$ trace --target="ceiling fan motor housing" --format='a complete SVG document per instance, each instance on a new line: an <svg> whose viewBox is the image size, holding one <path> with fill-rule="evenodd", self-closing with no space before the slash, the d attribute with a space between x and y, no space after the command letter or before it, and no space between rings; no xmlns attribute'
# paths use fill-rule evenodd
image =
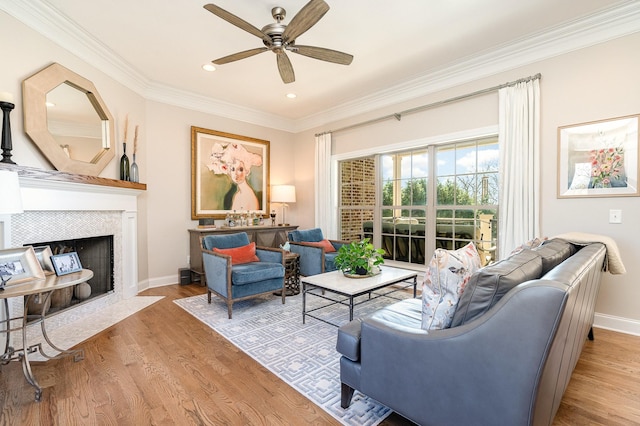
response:
<svg viewBox="0 0 640 426"><path fill-rule="evenodd" d="M283 40L282 35L286 28L285 24L276 23L272 23L267 25L263 27L261 31L265 34L269 36L272 42L270 46L265 39L263 42L266 46L270 48L277 47L283 47Z"/></svg>

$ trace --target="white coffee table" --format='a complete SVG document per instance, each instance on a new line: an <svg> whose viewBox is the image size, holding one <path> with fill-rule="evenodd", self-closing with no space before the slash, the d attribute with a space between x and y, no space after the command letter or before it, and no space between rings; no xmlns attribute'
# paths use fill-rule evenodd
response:
<svg viewBox="0 0 640 426"><path fill-rule="evenodd" d="M354 306L389 294L412 285L414 298L416 297L417 277L417 272L409 270L385 266L382 266L379 274L370 277L360 278L353 278L345 277L341 271L334 271L302 278L302 313L303 325L307 315L333 325L337 325L310 313L336 304L349 305L349 320L352 321ZM306 295L322 298L332 302L307 311L306 307ZM391 289L384 293L377 293L372 297L372 292L403 282L407 283L405 287ZM369 298L358 303L354 303L355 298L369 293ZM340 299L327 296L324 291L341 296Z"/></svg>

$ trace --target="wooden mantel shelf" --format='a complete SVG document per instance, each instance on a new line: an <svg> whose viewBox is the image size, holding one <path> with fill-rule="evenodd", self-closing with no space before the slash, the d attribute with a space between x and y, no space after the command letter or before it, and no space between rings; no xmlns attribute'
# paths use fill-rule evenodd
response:
<svg viewBox="0 0 640 426"><path fill-rule="evenodd" d="M4 163L0 163L0 170L10 170L17 171L20 177L48 181L65 182L103 186L119 188L126 188L144 191L146 190L146 184L99 177L74 174L53 170L47 170Z"/></svg>

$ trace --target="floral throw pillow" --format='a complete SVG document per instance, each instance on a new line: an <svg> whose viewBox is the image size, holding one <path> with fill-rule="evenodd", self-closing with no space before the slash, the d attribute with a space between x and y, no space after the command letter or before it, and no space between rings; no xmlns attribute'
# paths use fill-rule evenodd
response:
<svg viewBox="0 0 640 426"><path fill-rule="evenodd" d="M481 267L481 262L474 243L469 244L457 250L436 249L427 269L426 275L422 287L422 328L428 330L449 328L459 300L469 279L473 273Z"/></svg>

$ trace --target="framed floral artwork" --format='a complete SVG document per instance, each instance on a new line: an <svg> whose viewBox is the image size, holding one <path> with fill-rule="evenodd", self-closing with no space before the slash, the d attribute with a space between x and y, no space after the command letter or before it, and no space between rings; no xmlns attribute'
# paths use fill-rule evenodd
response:
<svg viewBox="0 0 640 426"><path fill-rule="evenodd" d="M239 213L249 211L261 215L267 215L269 211L268 200L269 176L269 141L196 127L191 127L191 164L192 170L191 195L192 219L222 219L229 213L235 212Z"/></svg>
<svg viewBox="0 0 640 426"><path fill-rule="evenodd" d="M558 127L558 198L587 197L639 196L639 154L638 147L639 143L638 124L640 115L628 116L580 124Z"/></svg>

